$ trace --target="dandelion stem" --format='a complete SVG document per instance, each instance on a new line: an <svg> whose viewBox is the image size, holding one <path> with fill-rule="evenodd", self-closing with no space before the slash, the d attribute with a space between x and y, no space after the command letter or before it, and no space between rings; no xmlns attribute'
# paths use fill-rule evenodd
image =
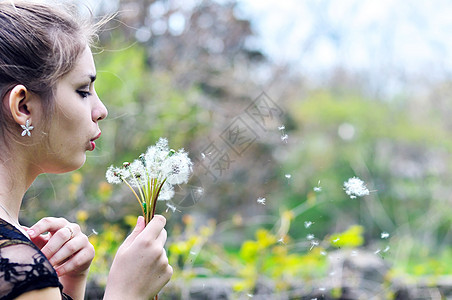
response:
<svg viewBox="0 0 452 300"><path fill-rule="evenodd" d="M155 214L156 203L158 198L158 196L163 186L166 181L166 177L160 185L156 193L153 198L153 207L152 211L151 220L154 216Z"/></svg>
<svg viewBox="0 0 452 300"><path fill-rule="evenodd" d="M140 200L140 199L135 191L131 185L124 179L122 179L124 183L128 186L135 196L140 205L140 206L142 210L143 216L146 217L143 205L142 200Z"/></svg>

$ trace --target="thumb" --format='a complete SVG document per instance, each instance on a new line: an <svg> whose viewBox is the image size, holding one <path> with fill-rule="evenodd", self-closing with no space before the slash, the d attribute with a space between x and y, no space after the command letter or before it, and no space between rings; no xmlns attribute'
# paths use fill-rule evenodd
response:
<svg viewBox="0 0 452 300"><path fill-rule="evenodd" d="M143 216L139 216L137 219L137 223L135 227L128 237L125 240L123 244L123 245L127 247L130 246L139 234L143 231L145 227L145 223L144 218Z"/></svg>

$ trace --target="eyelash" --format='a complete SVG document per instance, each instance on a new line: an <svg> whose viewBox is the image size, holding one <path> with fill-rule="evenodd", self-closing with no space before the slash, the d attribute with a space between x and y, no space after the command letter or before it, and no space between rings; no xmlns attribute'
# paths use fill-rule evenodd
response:
<svg viewBox="0 0 452 300"><path fill-rule="evenodd" d="M83 98L88 98L86 97L91 96L91 93L86 91L77 91L78 94Z"/></svg>

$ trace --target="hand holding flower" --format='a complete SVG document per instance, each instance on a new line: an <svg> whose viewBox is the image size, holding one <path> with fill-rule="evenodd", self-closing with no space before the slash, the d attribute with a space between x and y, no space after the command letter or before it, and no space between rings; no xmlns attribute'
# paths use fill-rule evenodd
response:
<svg viewBox="0 0 452 300"><path fill-rule="evenodd" d="M108 279L106 292L104 298L109 300L118 299L149 299L157 294L170 279L173 271L169 264L164 247L166 240L167 234L164 228L166 221L163 216L157 215L146 226L143 217L138 217L137 224L133 231L119 248L112 265Z"/></svg>

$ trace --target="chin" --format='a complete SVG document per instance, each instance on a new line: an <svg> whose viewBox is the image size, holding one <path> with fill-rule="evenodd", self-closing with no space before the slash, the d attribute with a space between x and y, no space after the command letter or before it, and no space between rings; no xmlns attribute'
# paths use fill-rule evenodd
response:
<svg viewBox="0 0 452 300"><path fill-rule="evenodd" d="M48 171L46 173L58 174L65 173L77 170L81 168L84 164L86 160L86 156L84 154L83 157L77 160L74 160L70 162L66 162L59 165L56 165Z"/></svg>

